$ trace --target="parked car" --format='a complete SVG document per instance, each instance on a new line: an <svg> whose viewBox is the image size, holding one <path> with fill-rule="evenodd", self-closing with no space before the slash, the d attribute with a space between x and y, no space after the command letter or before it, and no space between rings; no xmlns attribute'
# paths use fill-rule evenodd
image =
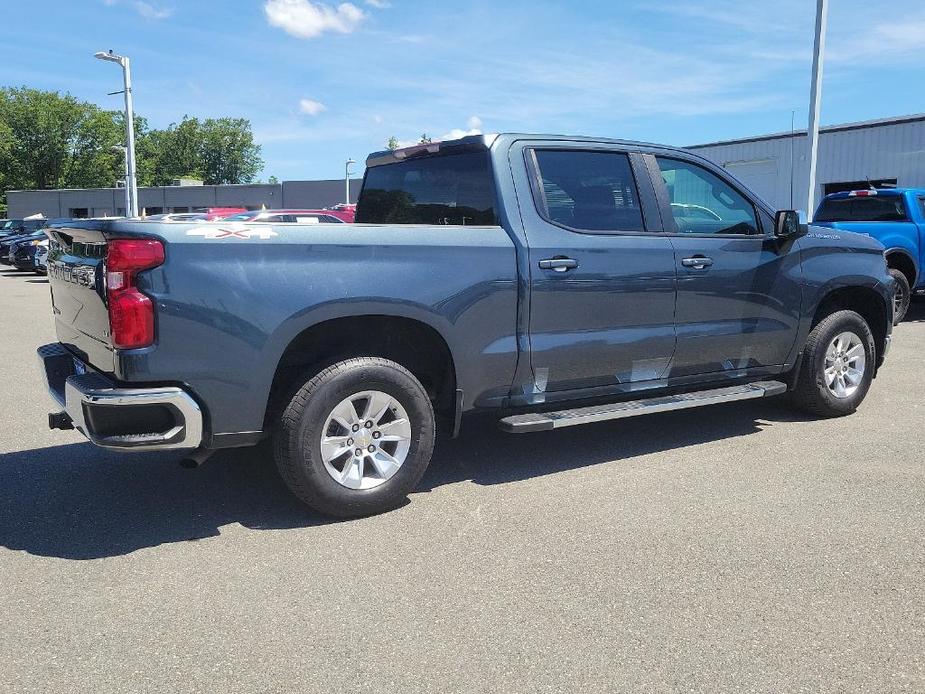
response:
<svg viewBox="0 0 925 694"><path fill-rule="evenodd" d="M179 222L202 221L210 221L210 215L206 213L165 213L156 215L148 215L145 219L149 221Z"/></svg>
<svg viewBox="0 0 925 694"><path fill-rule="evenodd" d="M243 212L225 217L222 221L249 223L299 223L306 224L329 223L344 223L343 219L332 211L328 210L313 210L280 209L276 210L259 210Z"/></svg>
<svg viewBox="0 0 925 694"><path fill-rule="evenodd" d="M39 244L35 252L34 262L35 266L35 272L38 274L47 275L47 262L49 247L49 240L47 239Z"/></svg>
<svg viewBox="0 0 925 694"><path fill-rule="evenodd" d="M37 262L37 258L40 253L47 254L49 242L48 237L43 234L35 234L17 242L12 245L9 257L10 263L17 269L22 271L41 272Z"/></svg>
<svg viewBox="0 0 925 694"><path fill-rule="evenodd" d="M793 403L822 418L849 415L861 404L891 345L894 281L887 271L881 244L872 238L801 225L796 211L774 211L721 167L685 150L606 139L519 135L485 135L370 155L357 208L357 223L349 228L293 224L282 234L253 225L229 225L227 233L200 234L182 225L122 222L81 224L52 231L49 273L58 341L39 348L48 388L60 408L48 417L51 428L75 427L98 446L125 451L185 449L192 465L219 449L251 445L272 437L275 461L289 488L306 504L326 514L351 517L394 508L416 486L431 459L439 416L455 437L466 411L495 411L505 432L533 432L646 414L791 393ZM714 215L685 215L686 204L707 208Z"/></svg>
<svg viewBox="0 0 925 694"><path fill-rule="evenodd" d="M11 265L10 254L12 248L14 244L32 234L32 232L25 233L20 231L9 235L1 239L0 240L0 264L7 265Z"/></svg>
<svg viewBox="0 0 925 694"><path fill-rule="evenodd" d="M824 197L815 214L813 223L818 226L861 233L876 239L885 246L889 271L896 283L895 306L894 310L896 323L902 321L908 310L913 293L925 289L925 234L925 189L896 188L898 189L860 190L830 194Z"/></svg>
<svg viewBox="0 0 925 694"><path fill-rule="evenodd" d="M247 212L247 209L243 207L214 207L205 209L206 219L209 221L213 221L221 219L230 215L245 212Z"/></svg>
<svg viewBox="0 0 925 694"><path fill-rule="evenodd" d="M327 212L336 216L346 223L355 223L356 205L339 204L326 209Z"/></svg>
<svg viewBox="0 0 925 694"><path fill-rule="evenodd" d="M0 244L0 253L6 252L0 259L3 264L12 266L20 270L34 270L31 259L33 245L48 238L43 231L34 231L30 233L9 238Z"/></svg>
<svg viewBox="0 0 925 694"><path fill-rule="evenodd" d="M7 238L12 235L20 235L29 233L42 228L48 225L49 220L43 218L41 219L10 219L4 220L0 230Z"/></svg>

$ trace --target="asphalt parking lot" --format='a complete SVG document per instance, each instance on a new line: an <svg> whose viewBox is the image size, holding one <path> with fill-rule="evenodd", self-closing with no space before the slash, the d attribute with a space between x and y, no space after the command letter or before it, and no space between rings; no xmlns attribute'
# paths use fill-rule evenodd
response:
<svg viewBox="0 0 925 694"><path fill-rule="evenodd" d="M724 406L522 436L499 434L491 420L466 421L462 439L440 442L430 471L405 507L380 517L332 523L305 510L284 490L265 449L221 453L196 470L181 469L176 455L117 455L95 449L74 432L49 432L44 421L51 403L41 388L33 348L54 338L47 283L36 276L0 271L0 375L4 387L0 458L0 691L318 691L455 692L594 691L924 691L925 672L925 301L896 329L894 350L858 414L841 420L813 421L774 402Z"/></svg>

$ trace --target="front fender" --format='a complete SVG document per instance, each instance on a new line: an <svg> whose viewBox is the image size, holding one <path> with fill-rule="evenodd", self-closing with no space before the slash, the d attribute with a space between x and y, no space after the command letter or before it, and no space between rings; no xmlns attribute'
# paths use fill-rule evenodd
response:
<svg viewBox="0 0 925 694"><path fill-rule="evenodd" d="M887 271L883 246L875 239L844 231L811 227L809 233L799 240L804 282L803 291L803 302L799 336L789 363L793 364L806 341L820 306L836 292L851 288L864 289L877 295L883 302L887 314L885 330L889 333L891 322L893 280Z"/></svg>

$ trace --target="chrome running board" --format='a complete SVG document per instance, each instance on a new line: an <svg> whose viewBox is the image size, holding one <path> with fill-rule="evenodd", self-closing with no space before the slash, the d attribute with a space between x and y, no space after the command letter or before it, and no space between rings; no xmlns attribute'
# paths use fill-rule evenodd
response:
<svg viewBox="0 0 925 694"><path fill-rule="evenodd" d="M762 381L743 385L630 401L542 413L534 413L515 415L501 419L499 424L502 431L510 433L528 433L609 420L724 403L780 395L786 393L787 385L777 381Z"/></svg>

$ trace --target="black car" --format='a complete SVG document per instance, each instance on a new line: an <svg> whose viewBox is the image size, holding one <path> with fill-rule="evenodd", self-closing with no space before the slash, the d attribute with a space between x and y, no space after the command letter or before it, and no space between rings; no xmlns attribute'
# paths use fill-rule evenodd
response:
<svg viewBox="0 0 925 694"><path fill-rule="evenodd" d="M41 272L36 260L41 251L47 251L47 243L48 239L43 232L36 232L19 240L12 244L9 255L9 261L16 269L24 271Z"/></svg>
<svg viewBox="0 0 925 694"><path fill-rule="evenodd" d="M0 263L7 265L15 265L13 257L22 244L28 245L35 241L39 241L47 238L43 231L33 231L28 233L8 237L0 241ZM34 269L34 266L27 269Z"/></svg>

